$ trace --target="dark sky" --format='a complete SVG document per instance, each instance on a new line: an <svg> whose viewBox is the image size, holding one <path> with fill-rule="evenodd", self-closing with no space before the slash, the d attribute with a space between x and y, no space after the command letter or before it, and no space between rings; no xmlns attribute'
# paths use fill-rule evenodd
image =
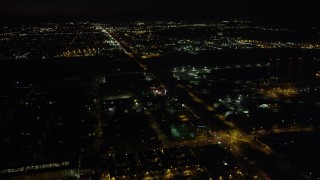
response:
<svg viewBox="0 0 320 180"><path fill-rule="evenodd" d="M307 0L295 2L287 0L184 0L186 1L180 0L1 0L0 5L0 14L5 15L42 16L81 16L85 15L94 16L107 16L123 14L145 13L146 14L159 13L181 15L179 14L194 16L202 15L223 16L279 16L288 17L293 16L307 18L314 18L317 14L315 3L311 3L312 1Z"/></svg>

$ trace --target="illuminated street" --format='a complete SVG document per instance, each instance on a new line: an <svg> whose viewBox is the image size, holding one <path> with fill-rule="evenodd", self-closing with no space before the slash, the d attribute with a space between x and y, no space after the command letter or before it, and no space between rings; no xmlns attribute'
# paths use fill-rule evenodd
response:
<svg viewBox="0 0 320 180"><path fill-rule="evenodd" d="M59 179L126 180L180 179L219 180L320 180L319 162L320 142L320 31L318 16L318 7L315 3L267 0L255 1L213 1L201 0L193 2L181 1L155 1L139 0L139 2L120 0L99 1L71 0L66 1L54 0L39 1L6 0L0 3L0 83L0 179L26 179L55 180Z"/></svg>

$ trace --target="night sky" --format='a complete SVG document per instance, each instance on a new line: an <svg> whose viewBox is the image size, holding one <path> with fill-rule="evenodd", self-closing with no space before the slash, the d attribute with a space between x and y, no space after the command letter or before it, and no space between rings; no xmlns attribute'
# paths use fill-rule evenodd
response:
<svg viewBox="0 0 320 180"><path fill-rule="evenodd" d="M221 1L213 0L194 0L190 1L176 0L1 0L0 15L7 15L40 16L109 16L125 14L144 13L158 13L191 16L200 16L204 15L219 16L270 16L275 17L279 16L284 17L292 17L315 18L317 12L315 3L307 0L298 2L294 2L287 0L225 0Z"/></svg>

